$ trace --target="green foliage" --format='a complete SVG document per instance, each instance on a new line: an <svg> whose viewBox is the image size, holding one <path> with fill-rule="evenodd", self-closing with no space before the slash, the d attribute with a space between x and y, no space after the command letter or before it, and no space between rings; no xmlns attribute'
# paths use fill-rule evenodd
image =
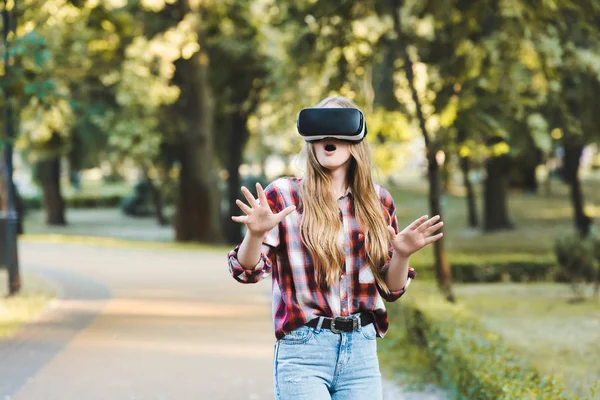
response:
<svg viewBox="0 0 600 400"><path fill-rule="evenodd" d="M180 96L180 88L171 82L175 71L174 62L180 58L189 59L199 50L196 31L198 20L190 13L176 26L159 33L149 39L143 36L137 37L125 48L125 55L119 68L109 70L99 78L104 84L115 88L115 98L117 106L95 120L103 131L109 132L109 144L121 154L130 157L137 165L151 164L159 155L161 145L164 139L161 123L164 107L173 104Z"/></svg>
<svg viewBox="0 0 600 400"><path fill-rule="evenodd" d="M567 233L557 238L555 244L555 252L557 261L565 280L571 283L574 294L580 298L583 294L580 289L580 284L584 282L600 282L600 237L596 236L592 236L582 239L580 235L573 233Z"/></svg>
<svg viewBox="0 0 600 400"><path fill-rule="evenodd" d="M433 296L425 298L421 297L416 301L403 302L403 308L394 308L392 312L397 313L391 318L402 318L412 340L424 346L435 361L436 368L442 382L451 392L454 397L460 399L491 399L496 400L507 399L574 399L565 393L563 385L552 377L542 376L525 360L516 354L501 341L498 336L485 330L475 318L462 307L449 304L439 297Z"/></svg>
<svg viewBox="0 0 600 400"><path fill-rule="evenodd" d="M65 196L64 200L66 208L114 208L119 206L125 197L125 195L113 194L100 195L78 194L69 196ZM24 209L27 210L39 209L43 207L43 199L39 197L27 197L22 199Z"/></svg>
<svg viewBox="0 0 600 400"><path fill-rule="evenodd" d="M33 30L23 32L19 30L16 34L10 31L6 41L2 41L0 48L0 107L4 108L9 104L17 117L11 121L13 131L19 130L18 116L23 108L28 108L32 103L36 110L36 115L26 129L32 128L36 120L48 118L50 123L61 123L61 115L65 108L65 103L61 104L61 110L52 109L52 99L60 96L56 83L43 72L48 68L49 57L48 41ZM4 115L2 115L0 129L0 143L6 139ZM45 115L47 109L51 109L52 116ZM14 11L7 12L14 17Z"/></svg>

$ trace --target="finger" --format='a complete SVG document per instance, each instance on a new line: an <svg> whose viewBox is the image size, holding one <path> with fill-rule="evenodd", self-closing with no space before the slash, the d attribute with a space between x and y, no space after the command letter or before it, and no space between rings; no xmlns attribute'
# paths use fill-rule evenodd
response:
<svg viewBox="0 0 600 400"><path fill-rule="evenodd" d="M440 233L434 236L431 236L425 239L425 245L427 245L436 241L442 238L443 237L443 233Z"/></svg>
<svg viewBox="0 0 600 400"><path fill-rule="evenodd" d="M390 240L391 240L395 237L396 233L395 229L391 226L387 226L387 229L390 234Z"/></svg>
<svg viewBox="0 0 600 400"><path fill-rule="evenodd" d="M437 215L422 223L417 229L418 231L423 232L428 228L431 226L441 218L439 217L441 216Z"/></svg>
<svg viewBox="0 0 600 400"><path fill-rule="evenodd" d="M443 227L443 222L440 222L430 227L424 231L424 235L427 236L429 236Z"/></svg>
<svg viewBox="0 0 600 400"><path fill-rule="evenodd" d="M268 204L267 198L261 185L258 181L256 184L256 187L257 191L259 202L260 200L260 204L264 205Z"/></svg>
<svg viewBox="0 0 600 400"><path fill-rule="evenodd" d="M241 190L248 201L248 202L252 208L257 207L258 205L255 198L254 197L251 193L246 187L242 186Z"/></svg>
<svg viewBox="0 0 600 400"><path fill-rule="evenodd" d="M232 220L239 223L246 223L247 221L247 216L231 216Z"/></svg>
<svg viewBox="0 0 600 400"><path fill-rule="evenodd" d="M280 222L286 217L290 214L296 209L294 205L292 205L285 208L285 209L276 214L277 220L279 222Z"/></svg>
<svg viewBox="0 0 600 400"><path fill-rule="evenodd" d="M408 227L409 230L413 230L419 227L428 217L427 215L423 215L423 216L412 222Z"/></svg>
<svg viewBox="0 0 600 400"><path fill-rule="evenodd" d="M238 206L244 213L249 214L252 212L252 209L249 207L244 203L240 200L238 199L237 198L236 203Z"/></svg>

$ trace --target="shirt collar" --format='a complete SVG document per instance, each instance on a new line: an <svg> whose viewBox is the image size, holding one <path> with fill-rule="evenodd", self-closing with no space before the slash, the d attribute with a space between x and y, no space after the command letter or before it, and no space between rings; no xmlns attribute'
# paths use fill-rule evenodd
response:
<svg viewBox="0 0 600 400"><path fill-rule="evenodd" d="M341 199L345 197L348 196L350 197L353 196L353 192L351 187L350 184L347 188L345 194L338 198Z"/></svg>

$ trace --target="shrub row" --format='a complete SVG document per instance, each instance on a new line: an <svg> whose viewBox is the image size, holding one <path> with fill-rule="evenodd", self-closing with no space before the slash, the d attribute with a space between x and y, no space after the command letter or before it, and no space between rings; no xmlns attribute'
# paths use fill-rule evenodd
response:
<svg viewBox="0 0 600 400"><path fill-rule="evenodd" d="M405 301L402 307L394 307L393 310L399 312L412 340L425 347L434 361L435 368L443 386L449 390L453 398L462 399L502 400L515 399L541 399L554 400L574 398L566 394L562 384L554 378L541 376L532 365L509 349L495 334L487 332L474 316L459 307L445 302L441 298L420 298L417 302Z"/></svg>
<svg viewBox="0 0 600 400"><path fill-rule="evenodd" d="M106 208L119 207L124 197L121 195L116 195L97 196L88 196L78 195L64 198L65 204L67 208ZM39 197L22 198L23 206L26 210L31 209L39 209L43 207L43 199Z"/></svg>
<svg viewBox="0 0 600 400"><path fill-rule="evenodd" d="M572 290L576 296L583 297L583 292L581 288L581 283L585 282L590 283L595 283L595 296L600 292L600 235L597 233L590 234L585 239L575 232L565 232L556 239L555 244L555 252L557 260L566 281L571 283Z"/></svg>
<svg viewBox="0 0 600 400"><path fill-rule="evenodd" d="M529 254L490 254L484 255L454 254L450 253L448 257L451 264L453 281L464 283L518 282L541 281L554 281L561 282L565 281L564 273L557 267L557 263L552 254L533 255ZM434 278L433 262L418 261L414 266L421 277Z"/></svg>

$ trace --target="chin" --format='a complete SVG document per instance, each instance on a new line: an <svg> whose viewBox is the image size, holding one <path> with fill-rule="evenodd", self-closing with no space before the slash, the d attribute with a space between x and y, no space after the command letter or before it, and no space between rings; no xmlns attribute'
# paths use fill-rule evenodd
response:
<svg viewBox="0 0 600 400"><path fill-rule="evenodd" d="M328 170L335 170L343 166L343 164L335 163L320 163L320 165L324 168Z"/></svg>

